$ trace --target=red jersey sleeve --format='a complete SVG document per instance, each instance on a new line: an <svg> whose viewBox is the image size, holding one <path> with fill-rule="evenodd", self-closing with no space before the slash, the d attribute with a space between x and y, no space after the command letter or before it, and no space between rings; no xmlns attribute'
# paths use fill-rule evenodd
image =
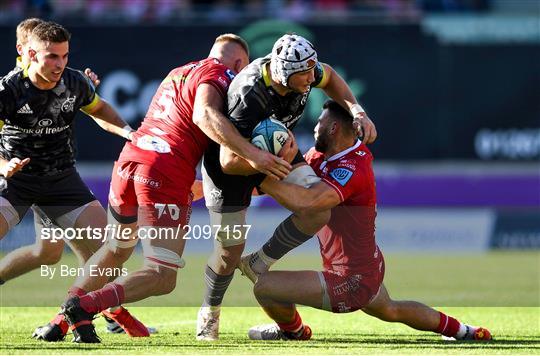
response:
<svg viewBox="0 0 540 356"><path fill-rule="evenodd" d="M210 84L215 87L223 98L226 99L227 97L227 91L230 84L235 75L232 71L225 66L221 64L216 64L208 67L201 75L198 85L205 83Z"/></svg>

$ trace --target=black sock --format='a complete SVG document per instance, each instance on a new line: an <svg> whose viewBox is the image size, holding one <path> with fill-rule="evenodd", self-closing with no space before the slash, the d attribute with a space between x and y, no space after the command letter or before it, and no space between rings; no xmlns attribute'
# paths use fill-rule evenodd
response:
<svg viewBox="0 0 540 356"><path fill-rule="evenodd" d="M299 230L294 224L292 220L292 214L278 226L274 232L273 236L263 245L262 250L269 257L278 260L291 250L299 246L312 237L312 235L308 235Z"/></svg>
<svg viewBox="0 0 540 356"><path fill-rule="evenodd" d="M229 285L233 278L234 273L225 276L216 274L207 264L205 271L205 280L206 290L204 298L204 304L210 306L217 306L221 305L224 295Z"/></svg>

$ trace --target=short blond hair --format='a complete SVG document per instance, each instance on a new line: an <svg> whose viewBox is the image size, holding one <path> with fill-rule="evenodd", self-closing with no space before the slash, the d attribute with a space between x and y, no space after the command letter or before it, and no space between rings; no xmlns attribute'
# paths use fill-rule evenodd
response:
<svg viewBox="0 0 540 356"><path fill-rule="evenodd" d="M24 45L29 42L29 39L32 32L37 26L45 22L45 21L38 18L29 18L22 21L17 25L16 32L16 36L17 44Z"/></svg>
<svg viewBox="0 0 540 356"><path fill-rule="evenodd" d="M232 42L236 43L242 47L245 51L249 58L249 47L247 43L244 39L237 35L232 33L225 33L227 34L222 34L218 36L215 40L214 44L218 43L227 42Z"/></svg>

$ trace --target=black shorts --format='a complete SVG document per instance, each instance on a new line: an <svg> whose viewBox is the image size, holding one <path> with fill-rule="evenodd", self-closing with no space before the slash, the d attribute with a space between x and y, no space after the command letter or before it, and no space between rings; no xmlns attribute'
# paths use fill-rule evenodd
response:
<svg viewBox="0 0 540 356"><path fill-rule="evenodd" d="M219 146L212 143L204 155L202 172L206 204L209 210L219 213L228 213L237 212L246 209L250 204L253 189L258 187L267 176L261 173L249 176L233 175L225 174L222 169L219 159ZM303 156L299 151L291 163L292 164L306 162Z"/></svg>
<svg viewBox="0 0 540 356"><path fill-rule="evenodd" d="M49 218L54 219L97 199L82 180L74 167L57 174L48 176L40 176L17 173L7 179L7 188L1 191L0 195L7 200L14 207L18 214L20 219L22 219L31 205L36 204Z"/></svg>

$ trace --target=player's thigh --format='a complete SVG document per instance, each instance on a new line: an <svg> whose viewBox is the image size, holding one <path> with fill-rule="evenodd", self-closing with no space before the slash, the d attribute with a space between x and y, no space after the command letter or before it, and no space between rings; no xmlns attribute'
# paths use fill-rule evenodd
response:
<svg viewBox="0 0 540 356"><path fill-rule="evenodd" d="M377 316L384 312L388 306L392 303L392 301L386 288L384 284L381 284L379 291L377 295L366 307L362 308L363 311L368 314L373 316Z"/></svg>
<svg viewBox="0 0 540 356"><path fill-rule="evenodd" d="M323 304L323 294L324 290L318 272L314 271L271 271L260 275L254 289L256 296L262 300L266 298L279 302L299 304L321 309Z"/></svg>
<svg viewBox="0 0 540 356"><path fill-rule="evenodd" d="M6 184L0 192L0 239L4 237L10 229L16 226L24 216L38 193L36 188L38 185L34 184L25 177L21 178L13 177L3 182Z"/></svg>
<svg viewBox="0 0 540 356"><path fill-rule="evenodd" d="M142 177L135 180L134 184L138 206L138 235L143 247L143 253L146 263L155 264L165 268L169 267L172 271L183 267L184 263L182 256L186 241L184 237L190 219L191 209L191 184L185 186L176 184L173 177L165 176L151 166L139 165L135 173L135 177Z"/></svg>
<svg viewBox="0 0 540 356"><path fill-rule="evenodd" d="M65 241L62 237L62 229L54 224L54 222L49 218L46 215L40 208L34 205L31 209L34 216L34 225L36 237L35 251L39 254L45 256L49 256L52 260L56 259L54 257L60 258L64 249Z"/></svg>

